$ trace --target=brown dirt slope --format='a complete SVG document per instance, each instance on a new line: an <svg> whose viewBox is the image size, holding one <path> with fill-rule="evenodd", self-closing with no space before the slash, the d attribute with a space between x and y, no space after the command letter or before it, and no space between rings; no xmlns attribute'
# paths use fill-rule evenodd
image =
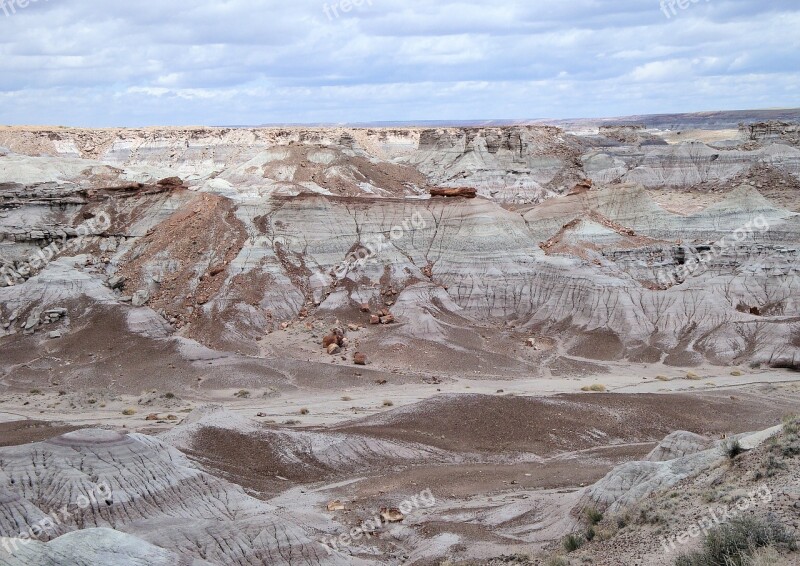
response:
<svg viewBox="0 0 800 566"><path fill-rule="evenodd" d="M601 395L560 395L552 398L498 397L475 395L438 397L408 408L336 427L340 432L354 432L381 437L426 443L445 449L475 452L533 452L543 457L560 452L587 449L601 445L657 441L676 430L686 430L700 434L715 435L753 431L774 426L798 404L789 398L784 403L747 396L740 397L721 394L687 395L625 395L605 394Z"/></svg>

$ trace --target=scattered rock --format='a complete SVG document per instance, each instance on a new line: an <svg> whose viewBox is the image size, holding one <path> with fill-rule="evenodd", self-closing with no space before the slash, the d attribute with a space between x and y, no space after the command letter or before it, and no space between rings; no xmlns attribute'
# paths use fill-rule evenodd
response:
<svg viewBox="0 0 800 566"><path fill-rule="evenodd" d="M53 331L49 333L48 336L51 339L57 339L62 337L62 332L60 331Z"/></svg>
<svg viewBox="0 0 800 566"><path fill-rule="evenodd" d="M377 315L371 315L370 320L370 324L375 325L376 325L380 324L381 320L381 318Z"/></svg>
<svg viewBox="0 0 800 566"><path fill-rule="evenodd" d="M335 355L341 352L341 348L338 344L332 343L327 347L327 351L329 355Z"/></svg>
<svg viewBox="0 0 800 566"><path fill-rule="evenodd" d="M354 364L357 365L363 366L367 365L367 358L366 354L360 352L356 352L354 355Z"/></svg>
<svg viewBox="0 0 800 566"><path fill-rule="evenodd" d="M393 314L388 314L388 315L380 317L380 324L385 325L391 324L395 322L395 318Z"/></svg>
<svg viewBox="0 0 800 566"><path fill-rule="evenodd" d="M346 509L344 505L340 500L331 500L327 505L327 510L330 512L342 511Z"/></svg>

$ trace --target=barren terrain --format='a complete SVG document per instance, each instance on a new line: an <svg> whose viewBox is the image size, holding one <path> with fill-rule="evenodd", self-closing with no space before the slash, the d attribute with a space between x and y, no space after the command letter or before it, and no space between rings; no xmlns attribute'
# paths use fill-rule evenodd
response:
<svg viewBox="0 0 800 566"><path fill-rule="evenodd" d="M775 515L795 534L800 526L797 464L789 416L800 413L800 141L795 110L773 120L761 113L636 117L626 121L576 121L557 124L373 128L160 128L92 130L51 127L0 127L0 564L96 564L98 555L116 564L580 564L674 564L675 555L660 553L658 538L685 530L710 498L728 503L767 480L777 503L758 505L755 516ZM566 556L563 537L584 531L587 508L604 514L589 542ZM778 563L797 564L797 553L775 547ZM746 453L729 459L725 448L736 437Z"/></svg>

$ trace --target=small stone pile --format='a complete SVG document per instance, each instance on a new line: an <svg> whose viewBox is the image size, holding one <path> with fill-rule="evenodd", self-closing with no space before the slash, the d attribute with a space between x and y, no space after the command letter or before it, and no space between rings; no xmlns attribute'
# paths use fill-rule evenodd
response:
<svg viewBox="0 0 800 566"><path fill-rule="evenodd" d="M370 318L370 324L375 325L381 324L384 325L392 324L396 322L396 320L394 316L388 308L384 308L377 314L372 314Z"/></svg>
<svg viewBox="0 0 800 566"><path fill-rule="evenodd" d="M67 316L67 309L59 307L44 311L40 308L34 308L25 321L20 324L23 330L24 335L33 335L41 325L49 325L57 322ZM49 338L58 338L62 337L62 331L50 331ZM11 320L3 328L9 328L11 323L18 319L18 314L16 311L12 316Z"/></svg>
<svg viewBox="0 0 800 566"><path fill-rule="evenodd" d="M345 337L344 332L341 328L335 326L330 333L323 337L322 345L327 351L329 355L335 355L340 353L342 349L347 347L348 343L348 339Z"/></svg>

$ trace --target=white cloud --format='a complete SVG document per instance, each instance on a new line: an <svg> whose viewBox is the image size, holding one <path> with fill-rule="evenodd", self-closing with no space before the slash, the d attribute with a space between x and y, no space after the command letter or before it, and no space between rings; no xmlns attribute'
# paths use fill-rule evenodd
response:
<svg viewBox="0 0 800 566"><path fill-rule="evenodd" d="M796 106L800 68L800 9L795 0L719 0L698 3L667 20L655 0L496 0L374 0L330 20L323 11L325 0L162 0L144 3L118 3L105 0L55 0L37 3L0 22L0 122L91 125L192 124L256 124L274 122L568 117L772 106Z"/></svg>

